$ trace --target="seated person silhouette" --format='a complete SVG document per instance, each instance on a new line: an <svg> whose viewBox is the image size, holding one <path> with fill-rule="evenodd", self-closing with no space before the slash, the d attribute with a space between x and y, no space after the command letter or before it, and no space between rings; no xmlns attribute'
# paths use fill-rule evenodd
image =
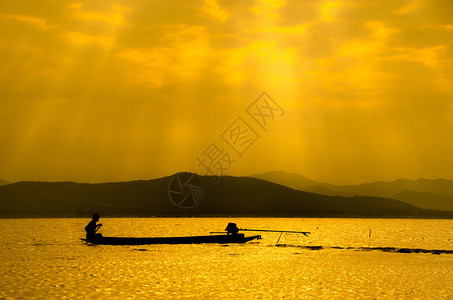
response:
<svg viewBox="0 0 453 300"><path fill-rule="evenodd" d="M232 234L234 235L238 233L239 231L238 227L237 227L236 223L228 223L228 224L225 230L226 230L228 235Z"/></svg>
<svg viewBox="0 0 453 300"><path fill-rule="evenodd" d="M88 224L85 228L86 234L86 239L89 240L100 239L102 238L102 234L100 233L96 233L102 225L103 224L96 224L97 221L99 221L99 216L98 214L94 214L91 221Z"/></svg>

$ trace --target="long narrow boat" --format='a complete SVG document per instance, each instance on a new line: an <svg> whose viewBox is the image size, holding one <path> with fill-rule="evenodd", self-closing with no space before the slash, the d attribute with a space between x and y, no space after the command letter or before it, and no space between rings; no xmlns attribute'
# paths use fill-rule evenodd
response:
<svg viewBox="0 0 453 300"><path fill-rule="evenodd" d="M82 239L87 242L94 244L105 245L136 245L159 244L191 244L214 243L222 244L233 243L245 243L252 240L257 239L261 239L260 235L245 237L244 234L239 234L227 235L222 235L197 236L177 237L149 237L145 238L123 237L104 237L90 240Z"/></svg>

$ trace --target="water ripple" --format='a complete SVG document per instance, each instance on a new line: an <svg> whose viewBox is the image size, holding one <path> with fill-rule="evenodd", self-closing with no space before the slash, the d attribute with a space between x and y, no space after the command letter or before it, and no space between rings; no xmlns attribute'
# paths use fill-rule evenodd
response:
<svg viewBox="0 0 453 300"><path fill-rule="evenodd" d="M385 247L345 247L333 246L329 247L321 246L305 246L297 245L277 244L276 247L292 247L305 249L310 250L334 249L341 250L367 251L377 251L393 253L425 253L438 255L443 254L453 254L453 250L431 249L409 248ZM299 254L298 252L293 254Z"/></svg>

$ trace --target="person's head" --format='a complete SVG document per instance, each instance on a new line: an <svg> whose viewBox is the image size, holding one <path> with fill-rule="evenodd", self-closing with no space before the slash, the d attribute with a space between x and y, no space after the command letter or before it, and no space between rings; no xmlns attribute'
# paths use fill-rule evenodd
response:
<svg viewBox="0 0 453 300"><path fill-rule="evenodd" d="M93 214L93 215L92 219L96 221L96 222L99 221L99 215L97 214Z"/></svg>

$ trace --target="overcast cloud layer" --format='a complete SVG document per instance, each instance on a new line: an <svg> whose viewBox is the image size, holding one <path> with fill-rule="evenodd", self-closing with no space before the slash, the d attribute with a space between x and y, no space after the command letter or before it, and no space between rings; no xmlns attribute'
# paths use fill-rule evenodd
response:
<svg viewBox="0 0 453 300"><path fill-rule="evenodd" d="M284 116L273 121L268 131L257 131L260 137L241 158L231 151L231 156L236 161L226 173L236 175L245 175L272 170L298 172L318 180L346 183L395 179L401 177L453 178L453 6L450 1L243 1L181 1L22 1L0 1L0 178L8 180L54 180L99 181L155 178L186 170L204 173L195 160L212 141L229 150L219 136L265 90L286 111Z"/></svg>

